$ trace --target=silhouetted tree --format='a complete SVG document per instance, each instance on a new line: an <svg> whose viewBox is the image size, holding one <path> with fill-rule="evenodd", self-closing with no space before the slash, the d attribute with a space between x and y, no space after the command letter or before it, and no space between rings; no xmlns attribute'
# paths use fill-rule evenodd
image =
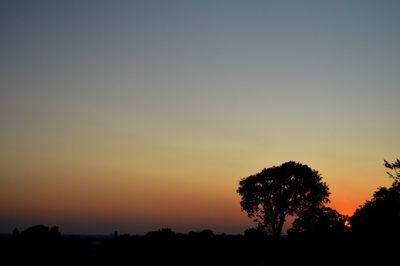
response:
<svg viewBox="0 0 400 266"><path fill-rule="evenodd" d="M365 203L357 209L353 215L349 220L351 225L352 230L357 236L386 237L400 237L400 177L399 173L400 167L400 161L397 159L395 163L390 163L385 160L384 165L385 167L394 171L394 174L388 173L394 180L390 188L381 187L373 194L373 198Z"/></svg>
<svg viewBox="0 0 400 266"><path fill-rule="evenodd" d="M241 180L237 191L241 196L241 203L242 210L247 212L248 216L258 223L258 227L263 229L268 233L277 238L281 236L283 226L287 216L298 214L300 211L315 207L321 206L328 201L329 189L326 183L321 181L321 177L318 172L303 164L290 161L278 166L274 166L255 174Z"/></svg>
<svg viewBox="0 0 400 266"><path fill-rule="evenodd" d="M24 265L28 264L37 265L69 265L75 254L72 250L75 250L62 236L57 226L34 225L18 233L18 229L14 229L13 234L13 245L11 253L13 256L14 263L10 265Z"/></svg>
<svg viewBox="0 0 400 266"><path fill-rule="evenodd" d="M156 231L153 231L146 233L146 237L151 238L166 239L170 239L172 238L177 234L169 228L163 228Z"/></svg>
<svg viewBox="0 0 400 266"><path fill-rule="evenodd" d="M330 238L343 236L347 230L346 222L348 219L348 217L340 214L335 210L329 207L319 207L315 208L311 208L303 210L298 213L298 217L294 220L292 228L288 230L288 236L301 236L313 238Z"/></svg>
<svg viewBox="0 0 400 266"><path fill-rule="evenodd" d="M197 231L191 231L188 233L188 237L192 238L205 239L209 239L215 236L214 232L213 231L209 229L206 229L201 231L195 232Z"/></svg>
<svg viewBox="0 0 400 266"><path fill-rule="evenodd" d="M43 225L36 225L28 228L20 233L21 237L28 238L35 238L43 240L44 239L55 239L61 237L58 226L53 226L51 227Z"/></svg>
<svg viewBox="0 0 400 266"><path fill-rule="evenodd" d="M376 237L400 236L400 183L394 181L394 184L389 188L382 187L377 190L370 201L366 201L365 204L358 208L350 219L350 222L352 230L356 235L368 235Z"/></svg>

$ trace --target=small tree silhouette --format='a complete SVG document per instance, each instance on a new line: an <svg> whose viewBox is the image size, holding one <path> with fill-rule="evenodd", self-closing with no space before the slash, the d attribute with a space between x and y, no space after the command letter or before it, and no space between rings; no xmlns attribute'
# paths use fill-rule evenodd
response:
<svg viewBox="0 0 400 266"><path fill-rule="evenodd" d="M303 164L290 161L278 166L274 166L255 174L241 180L237 191L241 196L241 206L243 211L247 212L248 216L255 221L260 229L264 229L267 233L277 238L281 236L284 223L287 216L296 214L300 211L320 206L329 201L328 197L330 193L327 184L321 181L321 177L318 172Z"/></svg>

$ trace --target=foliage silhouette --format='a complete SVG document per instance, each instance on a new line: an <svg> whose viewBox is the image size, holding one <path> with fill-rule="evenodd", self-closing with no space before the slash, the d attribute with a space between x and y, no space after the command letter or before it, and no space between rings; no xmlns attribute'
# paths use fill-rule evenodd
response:
<svg viewBox="0 0 400 266"><path fill-rule="evenodd" d="M396 181L400 181L400 159L399 161L398 157L394 163L387 162L389 161L384 160L384 166L389 169L393 171L395 173L393 174L389 172L386 173Z"/></svg>
<svg viewBox="0 0 400 266"><path fill-rule="evenodd" d="M31 238L50 239L56 239L60 237L62 235L60 234L58 226L53 226L51 227L43 225L37 225L30 227L20 233L20 236L26 238Z"/></svg>
<svg viewBox="0 0 400 266"><path fill-rule="evenodd" d="M375 238L396 238L400 237L400 172L399 174L400 166L400 162L398 158L395 163L390 163L384 160L384 166L389 169L394 171L394 174L388 173L394 180L392 184L389 188L381 187L373 194L373 198L365 203L356 210L352 217L349 219L353 233L357 236Z"/></svg>
<svg viewBox="0 0 400 266"><path fill-rule="evenodd" d="M39 265L66 265L71 264L78 255L78 250L79 246L74 242L69 241L69 239L63 238L57 226L34 225L20 232L17 228L13 230L12 235L8 249L8 256L13 259L13 264L18 265L30 264Z"/></svg>
<svg viewBox="0 0 400 266"><path fill-rule="evenodd" d="M400 237L400 182L395 182L390 188L380 187L374 194L372 199L366 202L356 210L352 217L349 218L352 230L357 236L365 236L377 238L385 238L392 237L396 238Z"/></svg>
<svg viewBox="0 0 400 266"><path fill-rule="evenodd" d="M247 212L248 216L254 220L258 225L259 230L264 230L275 238L280 238L285 220L287 216L295 215L302 211L312 208L317 208L328 202L329 190L327 185L322 179L318 172L303 164L290 161L278 166L274 166L255 174L241 180L237 191L241 196L241 206L243 211Z"/></svg>
<svg viewBox="0 0 400 266"><path fill-rule="evenodd" d="M340 214L335 210L329 207L319 207L315 208L311 208L303 210L298 213L298 217L294 220L292 228L288 230L288 235L291 237L300 237L324 239L341 238L347 233L348 229L346 224L348 217Z"/></svg>
<svg viewBox="0 0 400 266"><path fill-rule="evenodd" d="M156 231L147 232L146 237L151 238L170 239L172 238L177 234L174 232L169 228L163 228Z"/></svg>

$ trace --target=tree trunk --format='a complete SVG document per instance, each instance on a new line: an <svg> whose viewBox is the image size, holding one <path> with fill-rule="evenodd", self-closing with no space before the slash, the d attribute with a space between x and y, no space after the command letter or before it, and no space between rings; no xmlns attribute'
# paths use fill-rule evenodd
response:
<svg viewBox="0 0 400 266"><path fill-rule="evenodd" d="M274 235L275 240L276 239L280 239L282 234L282 231L285 220L285 214L280 214L282 215L279 215L278 225L277 226L276 231Z"/></svg>

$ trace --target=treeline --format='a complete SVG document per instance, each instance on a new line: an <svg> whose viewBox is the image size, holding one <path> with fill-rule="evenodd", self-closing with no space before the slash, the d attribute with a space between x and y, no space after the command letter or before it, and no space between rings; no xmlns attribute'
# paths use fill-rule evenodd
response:
<svg viewBox="0 0 400 266"><path fill-rule="evenodd" d="M125 235L111 234L107 236L80 236L62 235L56 227L37 225L20 232L15 230L12 236L0 238L0 248L5 265L161 265L246 265L253 266L283 264L296 264L318 265L326 263L342 264L344 262L357 264L375 262L384 263L397 258L398 247L397 242L392 242L392 236L383 235L378 238L370 235L362 235L349 229L345 234L313 237L295 235L289 235L278 240L262 232L252 229L240 235L215 234L210 230L206 230L184 234L174 232L168 228L150 232L144 235Z"/></svg>

